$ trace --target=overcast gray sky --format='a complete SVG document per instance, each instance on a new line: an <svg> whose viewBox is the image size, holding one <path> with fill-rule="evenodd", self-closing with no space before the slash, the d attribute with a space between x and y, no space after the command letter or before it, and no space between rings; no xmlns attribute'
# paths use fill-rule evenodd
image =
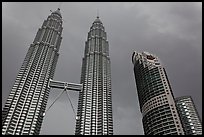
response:
<svg viewBox="0 0 204 137"><path fill-rule="evenodd" d="M61 12L64 20L63 25L63 39L61 45L59 58L55 73L54 79L56 80L79 83L80 81L81 65L84 52L85 42L90 28L97 15L97 8L99 11L99 15L107 33L107 37L109 42L110 52L112 80L113 114L114 134L134 134L138 135L143 134L142 117L139 108L138 98L131 59L132 54L134 50L140 52L147 51L158 56L162 62L166 70L175 97L187 95L191 95L201 117L202 115L202 69L201 65L202 49L202 2L191 2L166 2L162 3L154 2L121 2L88 2L84 3L80 2L65 2L61 4ZM61 3L50 3L30 2L14 3L2 3L2 104L3 106L9 94L30 45L34 39L38 29L50 13L50 10L55 11ZM44 119L40 134L74 134L75 128L75 117L65 93L51 108ZM47 107L52 103L61 90L51 89ZM70 90L70 94L75 110L77 109L78 93Z"/></svg>

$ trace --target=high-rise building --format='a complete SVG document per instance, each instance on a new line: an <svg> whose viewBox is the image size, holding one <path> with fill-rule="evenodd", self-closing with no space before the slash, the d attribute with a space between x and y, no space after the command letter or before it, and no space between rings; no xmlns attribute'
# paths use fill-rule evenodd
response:
<svg viewBox="0 0 204 137"><path fill-rule="evenodd" d="M57 10L51 13L48 17L43 23L42 27L39 29L33 42L30 46L27 53L11 91L8 98L2 111L2 134L9 135L7 134L16 135L27 134L31 135L35 134L39 134L43 119L43 114L45 111L50 89L48 85L49 83L49 79L53 79L55 69L59 54L58 52L59 50L62 38L62 18L59 7Z"/></svg>
<svg viewBox="0 0 204 137"><path fill-rule="evenodd" d="M198 113L192 98L190 97L192 96L181 96L183 97L179 97L175 98L175 102L177 107L177 109L179 113L185 134L186 135L202 135L202 124Z"/></svg>
<svg viewBox="0 0 204 137"><path fill-rule="evenodd" d="M112 106L111 91L111 73L109 53L109 46L105 29L101 21L98 16L97 16L90 29L87 40L85 43L85 50L82 65L81 80L81 84L83 84L83 90L79 94L78 106L75 135L80 135L78 134L86 135L103 135L107 134L109 135L113 134Z"/></svg>
<svg viewBox="0 0 204 137"><path fill-rule="evenodd" d="M182 135L184 134L182 126L176 107L174 100L174 98L170 84L168 79L167 74L158 57L147 52L138 53L135 51L132 55L132 61L134 65L134 71L137 90L139 100L140 108L143 117L142 119L144 131L145 135Z"/></svg>

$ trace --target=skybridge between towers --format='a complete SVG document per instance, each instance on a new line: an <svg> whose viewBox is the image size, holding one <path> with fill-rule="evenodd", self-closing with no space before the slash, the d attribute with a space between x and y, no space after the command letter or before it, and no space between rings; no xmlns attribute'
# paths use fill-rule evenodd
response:
<svg viewBox="0 0 204 137"><path fill-rule="evenodd" d="M81 91L82 89L82 84L72 83L60 81L57 81L50 79L49 83L49 87L52 88L63 89L77 91Z"/></svg>
<svg viewBox="0 0 204 137"><path fill-rule="evenodd" d="M59 99L61 95L62 95L65 91L68 98L72 108L74 115L75 113L76 119L80 118L76 116L76 112L75 111L71 100L69 95L67 91L69 90L76 91L81 91L82 89L82 84L72 83L60 81L56 81L51 79L49 79L48 87L51 88L63 89L63 90L56 98L53 102L48 108L45 112L44 114L43 112L43 117L45 116L48 111L57 100L58 99Z"/></svg>

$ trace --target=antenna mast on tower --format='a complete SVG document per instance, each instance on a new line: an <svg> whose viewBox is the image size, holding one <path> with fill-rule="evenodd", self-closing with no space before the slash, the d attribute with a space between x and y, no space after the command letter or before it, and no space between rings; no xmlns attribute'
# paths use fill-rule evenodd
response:
<svg viewBox="0 0 204 137"><path fill-rule="evenodd" d="M97 8L97 18L99 18L99 10Z"/></svg>
<svg viewBox="0 0 204 137"><path fill-rule="evenodd" d="M62 2L60 2L58 8L61 9L61 6Z"/></svg>

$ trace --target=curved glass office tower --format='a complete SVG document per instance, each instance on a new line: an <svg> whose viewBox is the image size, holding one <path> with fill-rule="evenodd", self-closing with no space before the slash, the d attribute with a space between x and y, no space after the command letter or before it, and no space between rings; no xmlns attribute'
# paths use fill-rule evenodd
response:
<svg viewBox="0 0 204 137"><path fill-rule="evenodd" d="M111 91L111 73L109 53L109 47L106 35L105 28L98 16L93 23L88 34L87 42L86 40L85 45L85 49L84 56L82 64L81 83L83 84L83 90L79 93L78 108L76 126L75 134L80 135L103 135L107 134L109 135L113 134L112 106Z"/></svg>
<svg viewBox="0 0 204 137"><path fill-rule="evenodd" d="M132 56L132 61L134 65L134 70L135 78L139 100L140 108L141 111L143 116L142 122L143 122L144 133L147 135L177 135L184 134L183 130L177 110L175 105L174 98L170 85L167 75L165 70L161 64L158 57L147 52L138 53L135 51Z"/></svg>
<svg viewBox="0 0 204 137"><path fill-rule="evenodd" d="M38 31L33 43L30 46L27 53L11 91L8 98L2 111L2 135L28 135L39 134L43 119L43 114L45 111L50 89L48 86L49 82L49 79L53 79L55 69L59 54L58 52L59 50L62 38L61 36L62 32L62 17L59 9L58 9L50 15L48 17L43 23L42 27Z"/></svg>

